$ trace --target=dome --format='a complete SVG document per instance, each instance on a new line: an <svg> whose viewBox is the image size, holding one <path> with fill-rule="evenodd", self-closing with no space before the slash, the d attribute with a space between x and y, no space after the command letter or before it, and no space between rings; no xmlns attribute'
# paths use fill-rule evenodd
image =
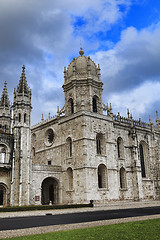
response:
<svg viewBox="0 0 160 240"><path fill-rule="evenodd" d="M81 79L85 77L85 78L89 76L89 75L94 78L98 78L98 72L99 68L97 68L96 64L88 57L84 56L84 52L81 47L81 51L80 49L79 54L81 55L76 58L75 59L74 57L72 61L68 67L66 74L67 79L69 80L76 76L77 79Z"/></svg>

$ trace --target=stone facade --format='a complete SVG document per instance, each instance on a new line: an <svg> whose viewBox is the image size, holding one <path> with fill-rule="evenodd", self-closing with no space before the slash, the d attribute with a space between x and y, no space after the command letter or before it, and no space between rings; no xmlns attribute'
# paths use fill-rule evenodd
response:
<svg viewBox="0 0 160 240"><path fill-rule="evenodd" d="M31 92L27 84L24 66L17 90L14 91L14 102L12 108L13 113L12 132L11 129L11 113L6 84L5 84L0 103L0 152L0 205L57 204L86 203L93 199L95 203L106 203L112 201L133 200L135 201L149 199L155 200L160 198L160 123L157 112L156 126L155 127L150 119L149 124L139 121L134 120L129 112L127 118L112 113L112 106L102 104L102 88L103 84L100 77L100 67L95 64L89 57L84 56L83 50L81 49L77 58L72 61L68 68L64 68L64 83L63 87L65 98L65 104L61 111L58 107L56 115L45 120L42 118L41 122L34 126L30 127L31 105Z"/></svg>

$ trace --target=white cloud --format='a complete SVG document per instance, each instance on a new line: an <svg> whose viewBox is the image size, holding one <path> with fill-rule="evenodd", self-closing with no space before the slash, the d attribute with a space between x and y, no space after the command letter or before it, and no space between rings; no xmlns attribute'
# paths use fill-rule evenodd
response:
<svg viewBox="0 0 160 240"><path fill-rule="evenodd" d="M68 65L71 60L70 56L77 55L81 38L84 44L83 47L89 50L99 48L100 40L93 37L98 31L107 31L114 24L121 20L129 9L134 0L94 0L94 2L91 0L61 0L57 1L49 0L0 0L0 74L2 81L7 79L10 95L12 97L13 89L18 83L21 66L25 63L28 83L32 86L33 118L33 122L36 122L42 112L49 111L53 114L56 105L63 105L64 99L63 90L59 88L63 83L63 67ZM106 87L108 86L106 79L111 77L109 85L115 84L117 76L126 69L128 59L124 57L125 48L123 52L120 43L111 50L107 52L99 52L95 57L97 63L101 62L103 80L105 84L105 93L107 93ZM74 25L77 17L83 18L85 22L84 26L79 26L79 31L75 32L78 27ZM125 43L128 35L126 29L126 37L124 31L121 42ZM123 5L123 11L119 7ZM108 90L113 91L112 86ZM113 44L106 41L106 44ZM130 28L130 36L131 30L135 30Z"/></svg>
<svg viewBox="0 0 160 240"><path fill-rule="evenodd" d="M154 104L158 102L159 101L160 103L160 82L147 82L145 83L144 83L140 86L130 90L131 91L125 91L118 94L112 94L109 99L109 101L113 103L113 110L116 112L120 112L122 116L123 115L125 116L128 108L132 114L133 112L133 116L136 120L137 119L141 116L142 116L152 108L153 108ZM154 109L155 112L158 109Z"/></svg>
<svg viewBox="0 0 160 240"><path fill-rule="evenodd" d="M142 82L147 81L151 78L155 79L160 78L160 50L159 46L160 32L160 23L153 26L139 31L132 27L130 27L123 31L121 35L121 40L115 45L113 49L106 51L97 52L93 57L96 63L100 63L102 70L102 79L106 84L105 92L116 91L122 91L129 88L137 85Z"/></svg>
<svg viewBox="0 0 160 240"><path fill-rule="evenodd" d="M133 111L136 118L140 115L139 114L146 117L147 111L151 111L155 106L159 102L160 104L160 50L159 46L160 32L160 23L158 23L138 31L135 27L130 27L126 29L122 32L120 41L117 43L115 45L111 50L98 52L94 55L92 57L96 63L100 63L101 68L102 80L104 84L104 101L106 102L110 101L113 105L116 112L120 111L122 114L126 114L126 109L129 108Z"/></svg>

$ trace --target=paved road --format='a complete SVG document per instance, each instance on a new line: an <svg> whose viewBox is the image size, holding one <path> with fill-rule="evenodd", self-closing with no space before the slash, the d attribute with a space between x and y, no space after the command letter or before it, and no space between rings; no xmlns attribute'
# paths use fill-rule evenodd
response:
<svg viewBox="0 0 160 240"><path fill-rule="evenodd" d="M146 208L132 208L128 209L110 210L99 211L85 212L77 213L65 214L53 215L49 215L49 210L47 215L41 216L22 217L2 218L0 220L0 231L5 230L11 230L28 228L44 226L58 225L67 224L79 223L84 222L88 222L104 220L123 218L141 216L160 214L160 207L148 207Z"/></svg>

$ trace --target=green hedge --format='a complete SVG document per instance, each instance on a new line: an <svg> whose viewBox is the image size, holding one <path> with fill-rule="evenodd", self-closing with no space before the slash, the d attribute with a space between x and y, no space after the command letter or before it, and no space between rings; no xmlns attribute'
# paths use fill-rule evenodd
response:
<svg viewBox="0 0 160 240"><path fill-rule="evenodd" d="M92 207L94 207L92 203L89 204L79 204L63 205L37 205L21 206L5 207L0 208L0 212L9 212L26 211L43 210L62 209L73 208Z"/></svg>

